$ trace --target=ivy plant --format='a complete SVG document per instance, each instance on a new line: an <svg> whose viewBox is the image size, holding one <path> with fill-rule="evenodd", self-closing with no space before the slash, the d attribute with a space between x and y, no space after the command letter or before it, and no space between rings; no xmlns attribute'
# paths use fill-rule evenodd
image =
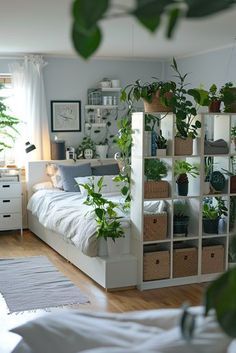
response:
<svg viewBox="0 0 236 353"><path fill-rule="evenodd" d="M220 1L212 0L185 0L181 1L171 0L136 0L133 8L126 5L116 4L111 0L101 0L97 1L91 0L73 0L72 5L72 40L74 47L78 54L84 58L89 58L100 47L102 40L101 22L106 19L110 19L130 16L134 18L149 31L153 33L158 30L161 26L165 26L165 37L172 38L179 21L184 18L194 18L198 19L218 13L230 8L235 4L235 0L224 0ZM167 20L162 21L163 15Z"/></svg>

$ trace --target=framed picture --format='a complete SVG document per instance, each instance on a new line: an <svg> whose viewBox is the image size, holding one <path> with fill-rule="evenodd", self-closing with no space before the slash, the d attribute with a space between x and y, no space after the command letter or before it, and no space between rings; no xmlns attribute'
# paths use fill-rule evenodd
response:
<svg viewBox="0 0 236 353"><path fill-rule="evenodd" d="M51 101L51 131L54 132L77 132L81 131L81 101Z"/></svg>

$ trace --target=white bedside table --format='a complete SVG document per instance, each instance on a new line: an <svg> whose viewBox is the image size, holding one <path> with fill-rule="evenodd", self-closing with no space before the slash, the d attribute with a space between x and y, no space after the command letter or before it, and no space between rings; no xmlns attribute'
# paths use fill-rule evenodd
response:
<svg viewBox="0 0 236 353"><path fill-rule="evenodd" d="M20 174L21 171L18 169L12 169L2 168L0 171L0 231L9 230L19 229L22 236L23 233L22 220L22 190Z"/></svg>

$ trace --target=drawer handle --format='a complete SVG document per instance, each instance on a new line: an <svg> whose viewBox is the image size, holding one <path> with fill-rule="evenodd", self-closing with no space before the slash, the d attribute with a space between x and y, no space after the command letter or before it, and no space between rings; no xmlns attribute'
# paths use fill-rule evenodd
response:
<svg viewBox="0 0 236 353"><path fill-rule="evenodd" d="M156 264L159 264L161 262L158 260L156 260Z"/></svg>
<svg viewBox="0 0 236 353"><path fill-rule="evenodd" d="M12 216L10 215L3 215L3 218L10 218Z"/></svg>
<svg viewBox="0 0 236 353"><path fill-rule="evenodd" d="M186 254L184 257L184 260L187 260L188 258L188 256Z"/></svg>
<svg viewBox="0 0 236 353"><path fill-rule="evenodd" d="M3 188L9 188L11 186L9 185L2 185Z"/></svg>
<svg viewBox="0 0 236 353"><path fill-rule="evenodd" d="M214 258L215 254L213 253L211 253L211 258Z"/></svg>
<svg viewBox="0 0 236 353"><path fill-rule="evenodd" d="M6 203L10 203L10 200L4 200L1 202Z"/></svg>

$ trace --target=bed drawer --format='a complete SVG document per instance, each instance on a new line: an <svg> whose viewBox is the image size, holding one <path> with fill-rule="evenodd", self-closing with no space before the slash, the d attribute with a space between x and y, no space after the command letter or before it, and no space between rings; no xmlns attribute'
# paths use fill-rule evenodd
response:
<svg viewBox="0 0 236 353"><path fill-rule="evenodd" d="M21 196L21 183L17 182L13 183L14 182L0 182L0 198L7 198L16 197L16 198Z"/></svg>
<svg viewBox="0 0 236 353"><path fill-rule="evenodd" d="M0 212L1 214L8 213L17 213L21 211L21 198L9 198L5 197L7 198L0 198Z"/></svg>
<svg viewBox="0 0 236 353"><path fill-rule="evenodd" d="M3 213L5 214L0 214L0 230L5 230L20 229L21 227L22 222L21 213Z"/></svg>

